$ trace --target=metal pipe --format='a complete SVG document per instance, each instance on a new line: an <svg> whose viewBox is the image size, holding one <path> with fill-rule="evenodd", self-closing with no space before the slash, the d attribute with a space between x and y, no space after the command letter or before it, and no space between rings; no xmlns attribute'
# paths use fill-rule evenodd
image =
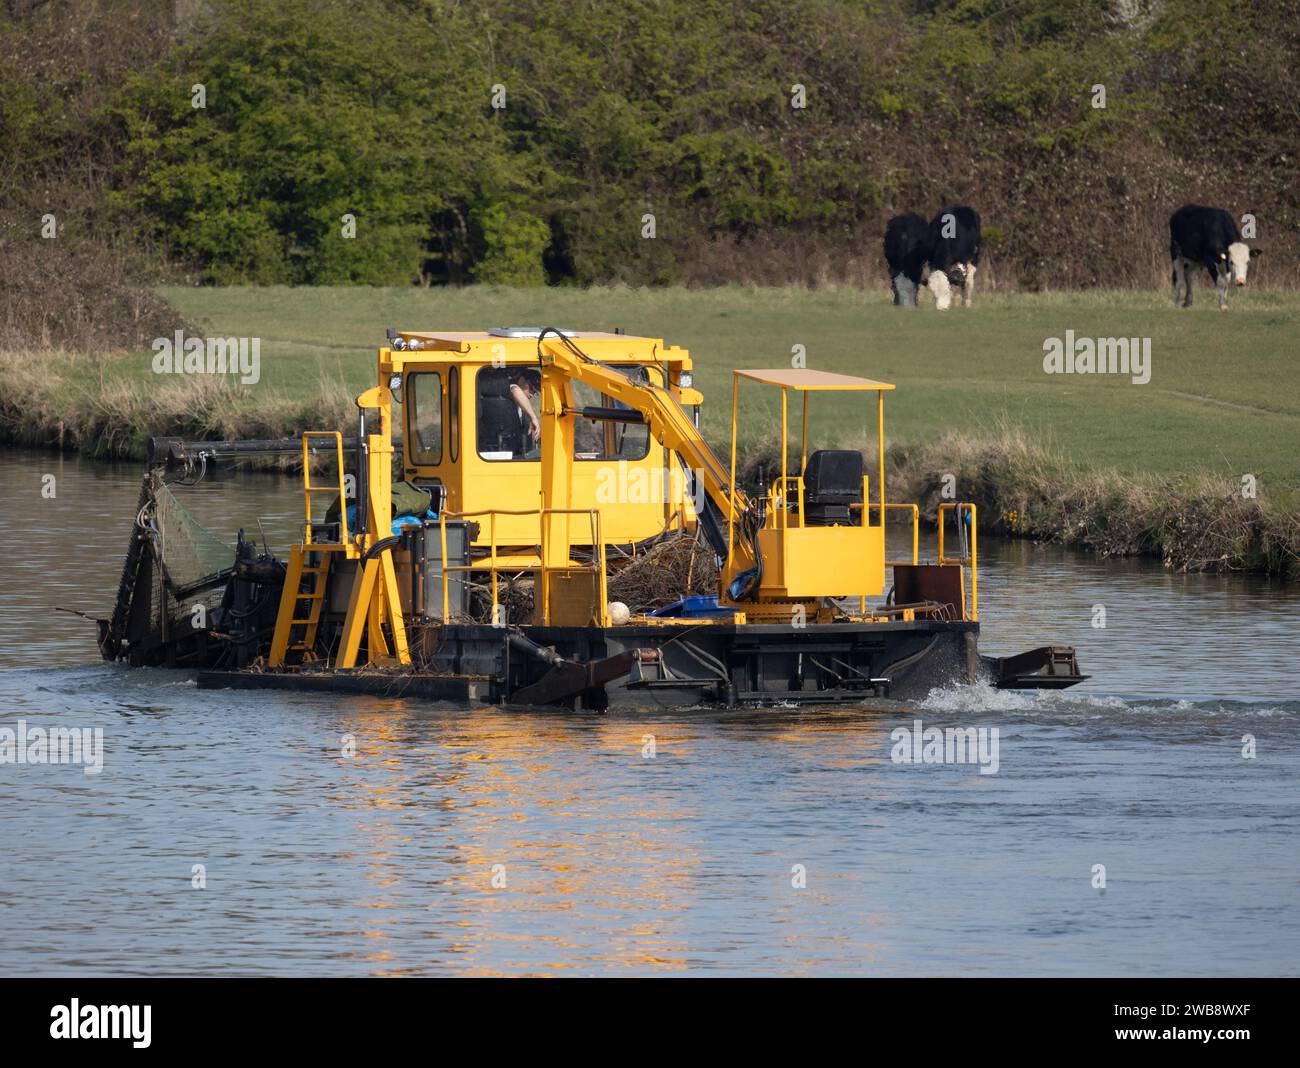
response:
<svg viewBox="0 0 1300 1068"><path fill-rule="evenodd" d="M543 507L539 511L539 557L540 563L539 576L542 598L542 625L549 626L549 573L547 567L546 545L547 541L547 517L549 510Z"/></svg>
<svg viewBox="0 0 1300 1068"><path fill-rule="evenodd" d="M303 474L305 518L303 543L308 546L312 541L312 526L311 491L309 457L309 446L310 432L302 434ZM341 518L345 519L346 501L340 501Z"/></svg>
<svg viewBox="0 0 1300 1068"><path fill-rule="evenodd" d="M357 496L356 500L357 516L356 528L364 543L365 539L369 532L369 476L366 439L366 422L364 409L359 409L357 447ZM346 501L341 507L346 508Z"/></svg>
<svg viewBox="0 0 1300 1068"><path fill-rule="evenodd" d="M977 557L977 522L976 505L972 504L967 504L971 517L970 547L971 587L971 618L978 622Z"/></svg>
<svg viewBox="0 0 1300 1068"><path fill-rule="evenodd" d="M446 521L446 513L442 512L440 518L441 560L443 599L443 607L442 621L445 626L449 621L448 555L447 546Z"/></svg>
<svg viewBox="0 0 1300 1068"><path fill-rule="evenodd" d="M594 421L616 422L634 424L645 424L646 420L643 414L633 409L595 406L586 406L578 409L565 408L564 415L575 414L581 417Z"/></svg>
<svg viewBox="0 0 1300 1068"><path fill-rule="evenodd" d="M147 464L152 467L181 464L201 459L214 460L236 460L258 456L289 455L302 451L302 441L300 437L268 439L220 440L183 440L178 438L154 437L149 439L147 450ZM333 447L333 441L313 440L309 447L310 453ZM342 437L344 450L359 448L358 438ZM403 451L403 444L399 438L393 446L395 452Z"/></svg>
<svg viewBox="0 0 1300 1068"><path fill-rule="evenodd" d="M879 520L883 531L885 523L885 502L884 481L885 469L884 446L884 390L877 390L878 403L877 407L878 423L878 463L879 475L878 497L880 505Z"/></svg>
<svg viewBox="0 0 1300 1068"><path fill-rule="evenodd" d="M733 372L733 397L731 427L730 471L729 488L729 508L727 538L727 552L725 566L730 567L733 550L734 527L736 512L736 442L738 411L739 374Z"/></svg>
<svg viewBox="0 0 1300 1068"><path fill-rule="evenodd" d="M779 513L781 524L781 530L785 530L785 520L787 520L787 506L784 502L789 493L785 489L785 457L788 451L788 447L785 420L787 421L789 392L785 386L781 386L781 508Z"/></svg>
<svg viewBox="0 0 1300 1068"><path fill-rule="evenodd" d="M608 611L608 596L605 545L601 534L600 513L598 509L593 509L591 513L593 524L593 536L598 547L599 562L598 581L599 612L598 617L602 626L608 626L611 622ZM689 583L689 574L686 581Z"/></svg>
<svg viewBox="0 0 1300 1068"><path fill-rule="evenodd" d="M492 601L492 614L491 621L494 626L498 623L498 577L496 567L496 513L492 512L489 519L490 559L490 578Z"/></svg>
<svg viewBox="0 0 1300 1068"><path fill-rule="evenodd" d="M809 410L810 391L804 390L803 395L801 458L800 470L801 476L806 469Z"/></svg>

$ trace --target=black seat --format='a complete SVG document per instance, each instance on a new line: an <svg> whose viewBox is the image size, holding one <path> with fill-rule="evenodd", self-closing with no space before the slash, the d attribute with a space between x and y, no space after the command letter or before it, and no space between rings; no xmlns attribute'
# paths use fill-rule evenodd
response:
<svg viewBox="0 0 1300 1068"><path fill-rule="evenodd" d="M853 509L852 505L863 503L863 457L857 450L818 450L809 455L804 471L804 522L808 525L861 525L861 509Z"/></svg>
<svg viewBox="0 0 1300 1068"><path fill-rule="evenodd" d="M523 429L519 409L510 392L511 382L507 369L483 368L478 375L478 396L477 435L479 452L506 452L515 458L522 458L524 451Z"/></svg>

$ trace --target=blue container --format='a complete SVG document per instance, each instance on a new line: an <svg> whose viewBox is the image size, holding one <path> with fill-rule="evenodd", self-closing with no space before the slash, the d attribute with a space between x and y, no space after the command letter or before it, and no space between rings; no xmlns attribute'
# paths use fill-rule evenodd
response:
<svg viewBox="0 0 1300 1068"><path fill-rule="evenodd" d="M653 611L648 615L658 617L703 618L719 617L728 618L734 616L734 609L720 607L716 595L692 595Z"/></svg>

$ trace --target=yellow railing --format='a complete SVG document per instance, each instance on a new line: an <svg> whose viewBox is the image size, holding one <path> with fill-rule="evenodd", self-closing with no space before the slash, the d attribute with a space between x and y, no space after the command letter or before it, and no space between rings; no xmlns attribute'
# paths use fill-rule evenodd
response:
<svg viewBox="0 0 1300 1068"><path fill-rule="evenodd" d="M590 570L597 574L597 594L596 617L603 621L606 615L608 599L605 544L601 538L599 509L567 509L549 508L518 510L492 509L463 513L441 512L439 518L442 567L442 582L443 622L447 621L450 614L449 574L453 572L488 571L490 576L491 600L491 622L498 622L499 591L498 574L503 571L520 570L517 559L504 566L497 563L496 516L539 516L540 540L537 566L521 569L537 571L541 581L542 625L549 625L550 614L548 574L559 571ZM546 517L554 515L584 515L588 517L593 547L596 551L596 559L589 566L549 568L545 565L547 528ZM473 519L488 516L489 555L486 569L482 560L462 565L450 565L447 561L447 540L446 523L448 519Z"/></svg>
<svg viewBox="0 0 1300 1068"><path fill-rule="evenodd" d="M911 565L919 564L919 507L915 504L893 503L886 503L886 509L901 509L910 510L912 518L912 554ZM902 561L892 561L886 560L886 567L892 567L896 563L906 563Z"/></svg>
<svg viewBox="0 0 1300 1068"><path fill-rule="evenodd" d="M937 516L938 526L938 564L943 565L958 565L970 568L971 611L968 617L972 620L978 620L978 576L977 553L977 510L975 504L951 502L939 505ZM954 512L960 536L962 530L963 514L968 513L970 517L969 543L966 547L966 555L949 559L944 555L946 514L950 510Z"/></svg>
<svg viewBox="0 0 1300 1068"><path fill-rule="evenodd" d="M497 622L499 607L499 574L505 571L531 570L537 572L541 581L542 625L549 625L550 614L548 574L560 571L589 570L596 573L598 597L595 615L603 620L608 603L606 547L601 536L599 509L529 509L521 510L490 509L465 513L442 512L439 518L442 565L442 592L443 620L450 616L450 597L449 574L456 572L487 571L490 579L492 621ZM952 502L939 506L938 564L966 566L970 569L970 619L978 620L978 574L976 505ZM596 549L596 559L589 565L549 568L544 564L547 526L545 518L552 515L586 515L590 525L591 543ZM497 516L538 516L541 535L537 565L520 568L517 555L506 564L498 563ZM477 519L487 517L489 555L486 562L481 560L461 565L448 564L446 523L448 519ZM946 558L944 532L946 513L954 510L959 524L966 512L970 517L969 543L965 555L958 558ZM916 504L886 503L883 508L909 510L912 518L912 538L911 565L919 564L919 508ZM878 504L853 506L860 509L879 508ZM803 481L797 476L786 476L786 481ZM888 561L886 566L895 566L906 561Z"/></svg>
<svg viewBox="0 0 1300 1068"><path fill-rule="evenodd" d="M313 511L311 498L313 493L328 492L338 492L340 504L340 544L347 545L349 541L344 478L344 466L342 434L336 431L307 431L302 434L303 448L303 482L306 518L304 544L312 544ZM310 473L310 454L309 439L314 437L334 438L337 461L338 484L327 486L312 485Z"/></svg>
<svg viewBox="0 0 1300 1068"><path fill-rule="evenodd" d="M803 476L799 475L776 476L772 483L769 498L774 504L779 499L782 507L773 509L780 518L775 521L775 525L784 528L788 527L789 501L785 489L785 483L795 483L797 524L800 528L805 526L805 484ZM860 511L866 517L865 523L870 526L869 511L875 509L879 518L881 503L869 501L869 475L863 475L863 500L849 505L850 509ZM884 508L911 508L915 514L919 510L916 505L886 503Z"/></svg>

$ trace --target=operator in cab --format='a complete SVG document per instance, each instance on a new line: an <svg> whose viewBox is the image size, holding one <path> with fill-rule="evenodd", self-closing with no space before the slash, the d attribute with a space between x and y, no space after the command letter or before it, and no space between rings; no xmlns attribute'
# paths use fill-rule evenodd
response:
<svg viewBox="0 0 1300 1068"><path fill-rule="evenodd" d="M534 459L540 452L541 427L533 399L540 393L541 376L537 369L529 367L515 367L507 369L483 369L478 376L479 413L478 424L478 451L485 459Z"/></svg>

